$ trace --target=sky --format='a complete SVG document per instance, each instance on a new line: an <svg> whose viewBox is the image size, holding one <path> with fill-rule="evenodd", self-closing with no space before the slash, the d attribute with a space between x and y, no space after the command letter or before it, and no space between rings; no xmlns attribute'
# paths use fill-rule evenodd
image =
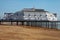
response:
<svg viewBox="0 0 60 40"><path fill-rule="evenodd" d="M24 8L33 8L34 7L35 8L44 9L48 11L53 13L57 13L59 19L60 15L60 0L0 0L0 17L3 17L4 13L10 13L8 12L14 13L14 12L22 10Z"/></svg>

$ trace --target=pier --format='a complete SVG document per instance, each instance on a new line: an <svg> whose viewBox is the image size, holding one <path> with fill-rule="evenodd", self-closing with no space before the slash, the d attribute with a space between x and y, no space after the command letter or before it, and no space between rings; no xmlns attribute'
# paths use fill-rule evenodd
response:
<svg viewBox="0 0 60 40"><path fill-rule="evenodd" d="M48 28L54 29L58 29L58 24L60 21L43 21L39 20L41 21L37 20L39 21L35 20L0 20L0 26L2 24L3 26L3 22L10 22L10 23L12 26L15 21L16 23L16 25L23 25L29 26L34 27L32 26L37 27L47 28L50 29ZM20 23L21 24L19 24L19 23Z"/></svg>

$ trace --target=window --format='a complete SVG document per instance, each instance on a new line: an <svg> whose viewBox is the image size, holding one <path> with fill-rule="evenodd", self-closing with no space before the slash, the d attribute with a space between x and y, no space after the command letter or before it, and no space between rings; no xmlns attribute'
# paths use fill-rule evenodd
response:
<svg viewBox="0 0 60 40"><path fill-rule="evenodd" d="M41 14L40 16L42 16Z"/></svg>
<svg viewBox="0 0 60 40"><path fill-rule="evenodd" d="M49 16L52 17L52 15Z"/></svg>
<svg viewBox="0 0 60 40"><path fill-rule="evenodd" d="M47 17L47 15L44 16Z"/></svg>
<svg viewBox="0 0 60 40"><path fill-rule="evenodd" d="M27 15L30 16L30 15L31 14Z"/></svg>
<svg viewBox="0 0 60 40"><path fill-rule="evenodd" d="M36 16L35 14L34 16Z"/></svg>

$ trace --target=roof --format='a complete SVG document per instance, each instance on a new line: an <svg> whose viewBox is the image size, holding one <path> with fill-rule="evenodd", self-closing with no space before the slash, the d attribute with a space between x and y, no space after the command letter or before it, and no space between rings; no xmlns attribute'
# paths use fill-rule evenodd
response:
<svg viewBox="0 0 60 40"><path fill-rule="evenodd" d="M9 15L14 13L5 13L3 14L8 14Z"/></svg>
<svg viewBox="0 0 60 40"><path fill-rule="evenodd" d="M25 8L21 11L28 12L48 12L43 9L41 9L29 8Z"/></svg>

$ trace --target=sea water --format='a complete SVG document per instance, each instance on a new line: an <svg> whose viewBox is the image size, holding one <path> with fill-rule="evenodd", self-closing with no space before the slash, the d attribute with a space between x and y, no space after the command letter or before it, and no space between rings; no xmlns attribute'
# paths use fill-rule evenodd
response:
<svg viewBox="0 0 60 40"><path fill-rule="evenodd" d="M59 30L60 28L60 24L59 22L57 27L58 27Z"/></svg>

